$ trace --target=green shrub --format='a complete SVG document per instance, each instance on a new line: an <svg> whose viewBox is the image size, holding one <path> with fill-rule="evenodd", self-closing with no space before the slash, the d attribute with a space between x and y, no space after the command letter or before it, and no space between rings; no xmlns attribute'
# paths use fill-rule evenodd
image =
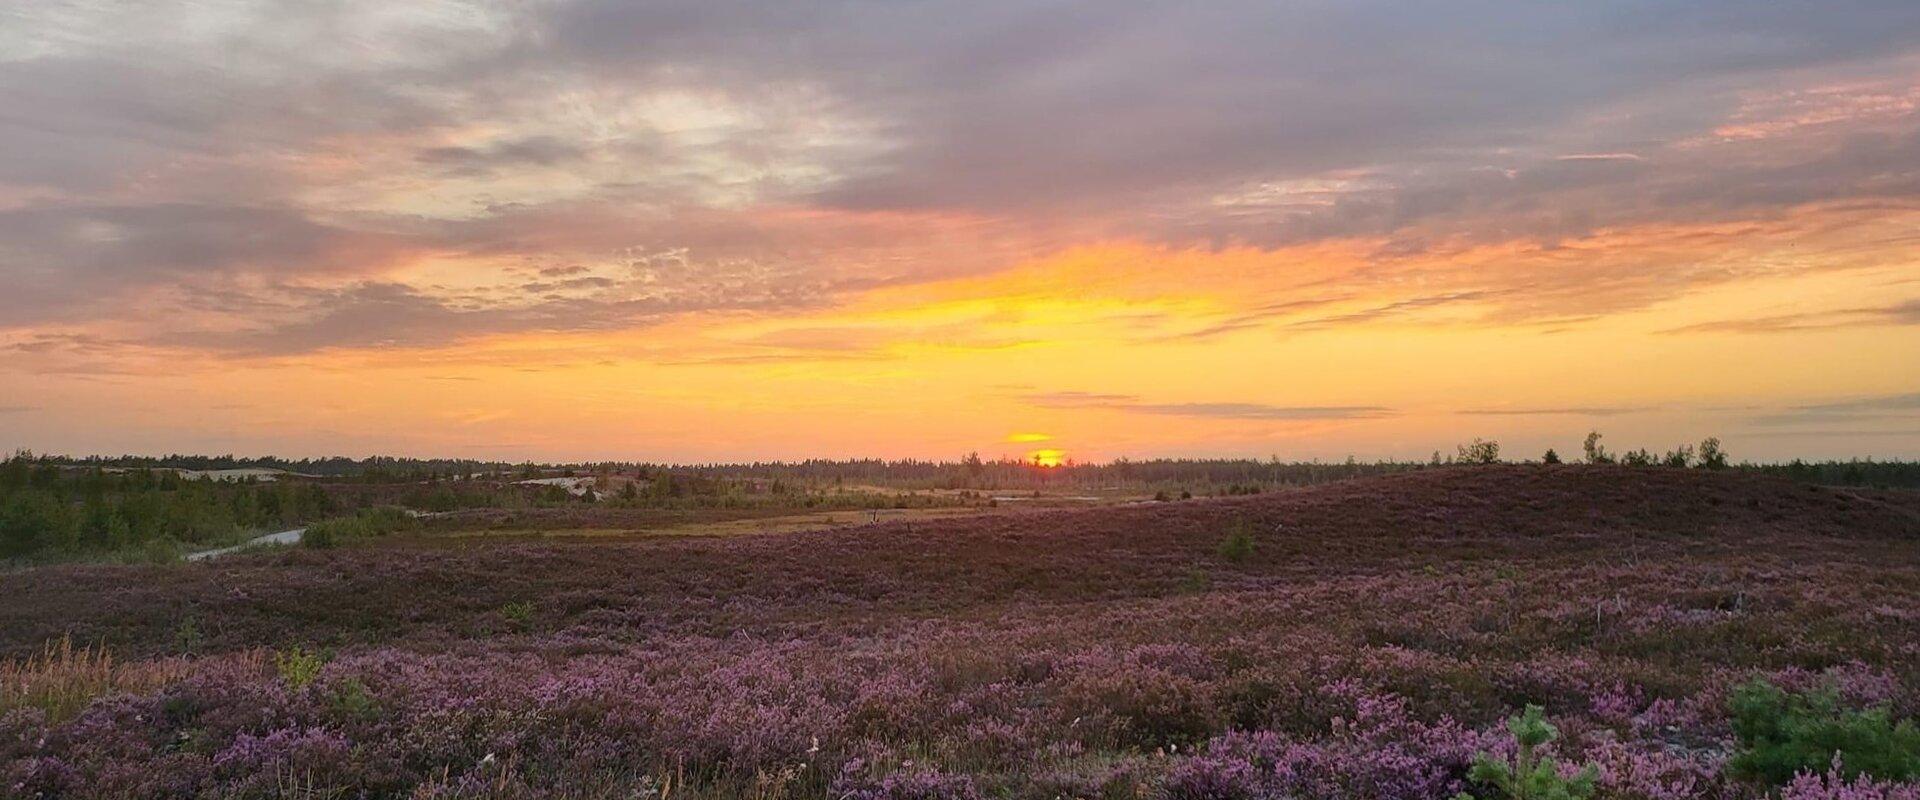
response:
<svg viewBox="0 0 1920 800"><path fill-rule="evenodd" d="M284 684L290 689L297 691L308 687L317 679L325 661L321 655L301 647L296 647L289 650L274 653L274 663L277 671Z"/></svg>
<svg viewBox="0 0 1920 800"><path fill-rule="evenodd" d="M349 541L384 535L417 527L419 522L404 509L388 506L360 510L355 516L323 520L309 525L302 537L302 543L313 548L330 548Z"/></svg>
<svg viewBox="0 0 1920 800"><path fill-rule="evenodd" d="M380 506L360 511L357 517L370 535L381 535L415 528L418 524L418 520L402 508L391 506Z"/></svg>
<svg viewBox="0 0 1920 800"><path fill-rule="evenodd" d="M1596 766L1588 765L1572 778L1561 778L1556 759L1536 755L1537 748L1556 739L1559 731L1545 721L1542 706L1528 705L1523 714L1508 719L1507 726L1518 744L1518 750L1511 764L1483 753L1477 756L1469 772L1470 781L1492 786L1498 793L1488 797L1510 800L1580 800L1593 796L1598 773ZM1473 795L1461 792L1454 800L1475 800Z"/></svg>
<svg viewBox="0 0 1920 800"><path fill-rule="evenodd" d="M531 625L536 610L531 602L522 601L504 604L499 611L503 618L515 628L524 629Z"/></svg>
<svg viewBox="0 0 1920 800"><path fill-rule="evenodd" d="M379 705L363 682L358 678L348 677L338 683L328 695L328 705L334 715L341 718L357 720L370 720L378 715Z"/></svg>
<svg viewBox="0 0 1920 800"><path fill-rule="evenodd" d="M1217 548L1218 556L1231 563L1244 563L1252 556L1255 544L1246 520L1239 520L1225 539L1221 541Z"/></svg>
<svg viewBox="0 0 1920 800"><path fill-rule="evenodd" d="M176 648L183 654L192 655L199 650L203 638L196 619L192 617L185 617L175 628L174 635Z"/></svg>
<svg viewBox="0 0 1920 800"><path fill-rule="evenodd" d="M1920 777L1920 733L1911 720L1893 721L1886 709L1852 710L1843 708L1832 690L1790 694L1762 679L1736 688L1729 703L1739 749L1726 765L1730 775L1774 785L1784 785L1800 772L1824 772L1838 760L1841 772L1850 779L1863 773L1884 780L1900 781Z"/></svg>
<svg viewBox="0 0 1920 800"><path fill-rule="evenodd" d="M300 543L307 548L326 549L337 546L343 539L352 538L353 530L357 525L357 520L349 519L326 520L309 524L301 536Z"/></svg>

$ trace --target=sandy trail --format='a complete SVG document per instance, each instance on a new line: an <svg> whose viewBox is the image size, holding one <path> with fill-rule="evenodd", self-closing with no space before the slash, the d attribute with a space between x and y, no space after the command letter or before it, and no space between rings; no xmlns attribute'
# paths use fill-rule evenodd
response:
<svg viewBox="0 0 1920 800"><path fill-rule="evenodd" d="M183 558L188 561L196 561L208 559L235 552L251 547L268 544L297 544L306 530L305 526L259 536L238 545L187 554Z"/></svg>

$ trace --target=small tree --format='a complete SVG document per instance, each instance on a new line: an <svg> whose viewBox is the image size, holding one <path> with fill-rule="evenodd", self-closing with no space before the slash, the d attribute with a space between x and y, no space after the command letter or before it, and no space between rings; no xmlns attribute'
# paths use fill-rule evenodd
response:
<svg viewBox="0 0 1920 800"><path fill-rule="evenodd" d="M1725 469L1728 465L1727 457L1721 446L1720 440L1716 437L1710 437L1703 440L1699 445L1698 466L1705 469Z"/></svg>
<svg viewBox="0 0 1920 800"><path fill-rule="evenodd" d="M1488 464L1499 463L1499 446L1496 441L1486 440L1475 438L1471 444L1462 444L1457 447L1458 459L1461 463L1478 464Z"/></svg>
<svg viewBox="0 0 1920 800"><path fill-rule="evenodd" d="M962 462L969 480L976 481L985 473L985 463L976 451L968 454Z"/></svg>
<svg viewBox="0 0 1920 800"><path fill-rule="evenodd" d="M1510 800L1583 800L1593 795L1598 775L1597 766L1588 765L1572 778L1561 778L1556 759L1536 755L1537 748L1556 739L1559 731L1545 721L1543 707L1528 704L1523 715L1510 717L1506 725L1518 744L1518 750L1511 764L1482 753L1477 756L1469 772L1472 781L1493 786L1499 792L1488 797ZM1453 800L1477 800L1472 794L1460 793Z"/></svg>
<svg viewBox="0 0 1920 800"><path fill-rule="evenodd" d="M1217 549L1218 555L1230 563L1243 563L1251 557L1254 549L1254 542L1249 525L1245 519L1237 519L1227 537L1221 541Z"/></svg>
<svg viewBox="0 0 1920 800"><path fill-rule="evenodd" d="M1609 464L1614 463L1614 457L1599 443L1602 436L1598 431L1591 431L1586 438L1583 445L1586 461L1590 464Z"/></svg>
<svg viewBox="0 0 1920 800"><path fill-rule="evenodd" d="M1666 453L1662 462L1665 467L1686 468L1692 464L1694 457L1694 448L1690 445L1682 445Z"/></svg>
<svg viewBox="0 0 1920 800"><path fill-rule="evenodd" d="M1553 448L1549 448L1542 457L1542 464L1562 464L1562 459Z"/></svg>
<svg viewBox="0 0 1920 800"><path fill-rule="evenodd" d="M326 660L321 654L297 646L289 650L277 652L273 656L276 670L286 687L295 691L303 690L318 678Z"/></svg>

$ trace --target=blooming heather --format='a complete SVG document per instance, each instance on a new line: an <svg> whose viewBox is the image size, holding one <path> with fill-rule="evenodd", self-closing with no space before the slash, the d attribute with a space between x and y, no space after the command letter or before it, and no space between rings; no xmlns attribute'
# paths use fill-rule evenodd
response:
<svg viewBox="0 0 1920 800"><path fill-rule="evenodd" d="M78 798L333 796L446 798L723 796L895 798L1436 798L1464 790L1476 754L1512 755L1502 720L1528 703L1542 703L1563 737L1544 748L1565 766L1596 765L1601 798L1915 799L1915 786L1810 773L1777 790L1727 778L1729 689L1759 676L1788 688L1833 687L1846 701L1920 712L1920 531L1895 498L1848 494L1739 476L1568 467L1445 470L1252 498L759 537L293 551L183 567L61 567L0 575L0 643L17 656L66 631L138 660L170 658L178 619L192 615L205 635L190 669L162 684L99 695L69 719L23 703L0 714L0 796ZM288 683L260 651L300 648L329 655L309 684ZM1258 544L1242 562L1219 558L1220 533L1245 518ZM518 601L537 610L521 625L497 610ZM1622 494L1653 497L1663 512L1617 500Z"/></svg>

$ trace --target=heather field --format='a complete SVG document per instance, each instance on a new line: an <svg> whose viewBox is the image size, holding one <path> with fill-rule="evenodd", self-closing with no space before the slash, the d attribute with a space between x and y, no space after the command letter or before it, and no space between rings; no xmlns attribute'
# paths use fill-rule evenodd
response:
<svg viewBox="0 0 1920 800"><path fill-rule="evenodd" d="M1514 752L1504 719L1539 703L1561 736L1547 747L1567 772L1592 763L1600 798L1920 798L1917 785L1857 776L1858 761L1770 783L1728 768L1740 745L1729 703L1752 680L1901 718L1920 714L1920 494L1833 488L1728 472L1631 467L1517 465L1426 469L1244 497L910 521L796 534L537 540L417 536L328 550L272 550L202 564L47 566L1 573L0 793L15 797L800 798L1445 798L1461 791L1497 796L1468 773L1476 755Z"/></svg>

